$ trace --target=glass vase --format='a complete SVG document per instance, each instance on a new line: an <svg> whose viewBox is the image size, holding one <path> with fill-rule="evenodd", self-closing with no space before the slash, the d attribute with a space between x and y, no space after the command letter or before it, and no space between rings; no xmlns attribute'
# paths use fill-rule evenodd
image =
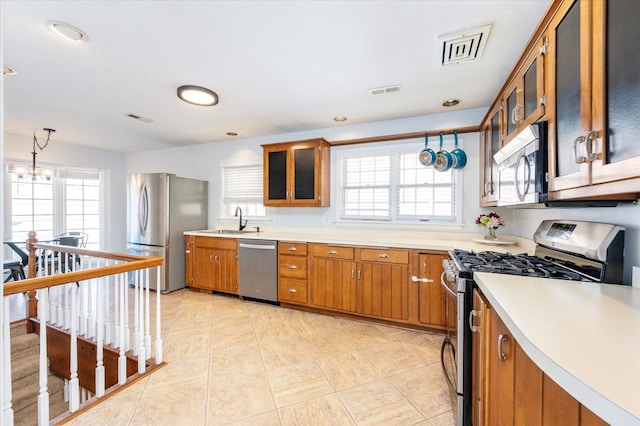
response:
<svg viewBox="0 0 640 426"><path fill-rule="evenodd" d="M487 240L492 241L496 241L498 238L496 234L496 228L490 227L485 227L484 230L484 239Z"/></svg>

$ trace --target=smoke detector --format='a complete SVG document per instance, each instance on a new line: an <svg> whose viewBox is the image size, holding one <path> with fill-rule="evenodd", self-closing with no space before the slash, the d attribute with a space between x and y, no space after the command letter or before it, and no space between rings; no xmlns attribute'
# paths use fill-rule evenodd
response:
<svg viewBox="0 0 640 426"><path fill-rule="evenodd" d="M438 36L439 43L441 48L438 51L438 56L437 61L441 67L479 61L484 50L492 25L491 24L483 26Z"/></svg>

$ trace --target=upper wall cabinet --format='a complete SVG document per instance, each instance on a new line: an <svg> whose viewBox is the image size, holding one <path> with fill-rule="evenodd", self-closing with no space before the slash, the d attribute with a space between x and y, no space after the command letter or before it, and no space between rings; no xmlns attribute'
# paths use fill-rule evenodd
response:
<svg viewBox="0 0 640 426"><path fill-rule="evenodd" d="M501 105L497 104L489 114L488 117L481 127L481 135L480 156L481 160L480 199L480 205L485 207L497 206L497 187L494 183L494 179L497 179L497 167L495 162L493 156L502 146L503 139L501 135L503 110Z"/></svg>
<svg viewBox="0 0 640 426"><path fill-rule="evenodd" d="M571 199L597 197L614 197L624 194L640 192L640 145L636 140L640 132L640 56L632 53L640 35L640 1L609 1L565 0L560 5L549 26L548 72L550 76L547 112L549 120L549 183L550 199Z"/></svg>
<svg viewBox="0 0 640 426"><path fill-rule="evenodd" d="M521 129L543 117L545 113L546 96L545 91L545 72L544 61L548 44L548 39L545 34L538 41L520 65L513 79L504 92L502 101L505 114L504 140L507 144Z"/></svg>
<svg viewBox="0 0 640 426"><path fill-rule="evenodd" d="M294 142L263 145L264 189L264 206L327 207L330 201L329 190L329 145L323 138Z"/></svg>

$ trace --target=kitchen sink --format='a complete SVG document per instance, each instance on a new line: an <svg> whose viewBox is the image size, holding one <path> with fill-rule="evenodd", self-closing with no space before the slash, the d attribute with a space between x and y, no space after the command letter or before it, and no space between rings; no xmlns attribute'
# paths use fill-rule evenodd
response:
<svg viewBox="0 0 640 426"><path fill-rule="evenodd" d="M233 235L251 234L258 233L258 231L251 231L226 229L216 229L212 230L207 230L197 231L201 233L216 234L235 234Z"/></svg>

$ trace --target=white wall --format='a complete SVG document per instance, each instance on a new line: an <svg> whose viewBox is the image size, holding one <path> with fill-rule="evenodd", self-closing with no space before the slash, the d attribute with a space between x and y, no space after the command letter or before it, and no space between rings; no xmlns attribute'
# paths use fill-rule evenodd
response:
<svg viewBox="0 0 640 426"><path fill-rule="evenodd" d="M104 244L102 248L109 251L125 251L126 227L126 182L124 168L124 154L64 143L60 133L53 134L47 148L37 154L37 165L57 165L84 168L94 168L105 169L107 173L106 190L106 208L107 214L104 232L102 232ZM32 136L10 134L4 133L4 155L5 161L16 160L22 160L31 161L32 141ZM47 134L40 132L39 139Z"/></svg>

